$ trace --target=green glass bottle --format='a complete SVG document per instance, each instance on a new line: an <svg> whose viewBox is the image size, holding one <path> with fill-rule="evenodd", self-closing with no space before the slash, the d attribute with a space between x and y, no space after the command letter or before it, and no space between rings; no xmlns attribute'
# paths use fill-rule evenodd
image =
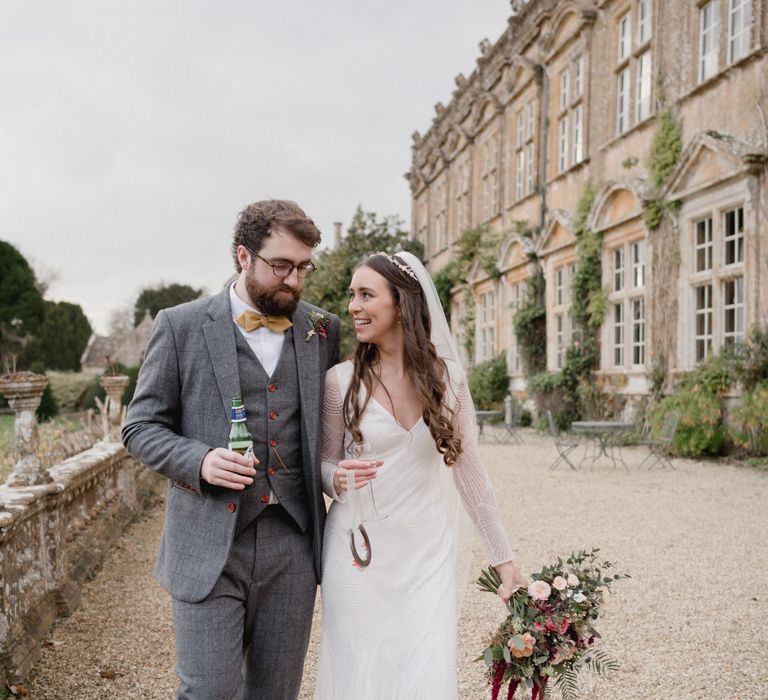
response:
<svg viewBox="0 0 768 700"><path fill-rule="evenodd" d="M229 434L229 441L228 445L230 449L244 455L253 455L253 438L247 427L246 418L246 412L241 397L233 397L232 401L231 416L231 426Z"/></svg>

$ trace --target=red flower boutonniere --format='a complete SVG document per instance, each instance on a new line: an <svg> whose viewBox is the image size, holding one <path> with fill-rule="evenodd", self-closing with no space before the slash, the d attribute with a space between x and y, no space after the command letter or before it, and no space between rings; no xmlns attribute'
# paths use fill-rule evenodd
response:
<svg viewBox="0 0 768 700"><path fill-rule="evenodd" d="M306 341L309 342L313 336L317 334L322 337L327 337L327 329L331 320L329 316L321 313L312 311L308 315L308 321L311 327L306 336Z"/></svg>

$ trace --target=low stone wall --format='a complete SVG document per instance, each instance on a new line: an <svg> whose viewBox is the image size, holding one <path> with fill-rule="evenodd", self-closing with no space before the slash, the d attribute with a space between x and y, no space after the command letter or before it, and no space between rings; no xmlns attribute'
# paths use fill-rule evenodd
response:
<svg viewBox="0 0 768 700"><path fill-rule="evenodd" d="M99 568L106 552L131 521L153 503L164 486L164 480L145 468L118 443L99 443L93 447L49 469L53 482L41 485L24 487L0 486L0 666L0 689L7 682L25 678L38 655L40 644L58 616L69 614L80 603L82 583Z"/></svg>

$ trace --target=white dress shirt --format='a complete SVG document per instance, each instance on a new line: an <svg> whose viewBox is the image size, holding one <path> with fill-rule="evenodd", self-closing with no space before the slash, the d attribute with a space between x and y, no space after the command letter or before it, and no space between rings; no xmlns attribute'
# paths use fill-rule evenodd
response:
<svg viewBox="0 0 768 700"><path fill-rule="evenodd" d="M230 288L230 302L233 319L238 330L245 339L266 372L270 378L276 367L281 353L284 339L284 331L276 332L264 326L249 332L236 322L237 317L245 311L261 312L241 299L235 291L235 282Z"/></svg>

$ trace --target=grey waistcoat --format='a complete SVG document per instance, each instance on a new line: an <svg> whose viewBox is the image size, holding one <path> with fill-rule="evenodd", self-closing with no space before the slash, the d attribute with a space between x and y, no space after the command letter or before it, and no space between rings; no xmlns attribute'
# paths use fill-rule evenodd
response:
<svg viewBox="0 0 768 700"><path fill-rule="evenodd" d="M273 375L269 378L240 331L235 333L241 392L247 415L247 425L254 439L254 451L259 463L253 485L245 490L241 496L236 530L238 534L259 515L268 504L270 488L303 532L308 527L309 521L306 490L302 466L300 397L296 362L291 329L286 332L281 353Z"/></svg>

